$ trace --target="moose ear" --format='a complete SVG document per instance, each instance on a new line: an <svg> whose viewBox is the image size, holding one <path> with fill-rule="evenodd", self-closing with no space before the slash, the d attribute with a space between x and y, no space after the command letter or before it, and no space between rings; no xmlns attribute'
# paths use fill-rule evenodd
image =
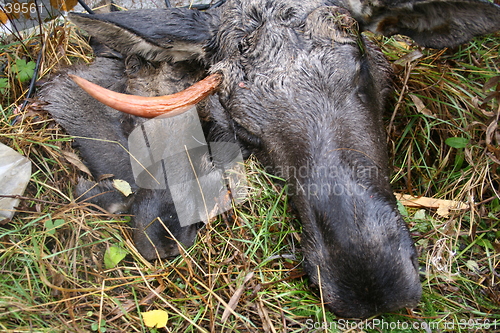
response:
<svg viewBox="0 0 500 333"><path fill-rule="evenodd" d="M466 42L477 36L495 32L500 30L500 6L487 1L475 0L440 0L392 1L392 5L383 0L377 3L381 5L380 7L373 7L363 0L348 0L353 8L359 9L354 11L364 29L388 36L396 34L401 34L411 37L419 44L426 47L436 48L453 47Z"/></svg>
<svg viewBox="0 0 500 333"><path fill-rule="evenodd" d="M212 38L212 16L207 13L194 10L178 8L180 9L134 10L92 15L87 14L69 13L69 19L99 41L124 55L137 54L151 61L171 60L176 61L199 59L203 58L205 54L203 46Z"/></svg>

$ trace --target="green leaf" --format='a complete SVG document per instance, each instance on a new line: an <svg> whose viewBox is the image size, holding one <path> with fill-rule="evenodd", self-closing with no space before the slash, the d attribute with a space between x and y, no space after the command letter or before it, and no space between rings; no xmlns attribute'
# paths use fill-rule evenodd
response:
<svg viewBox="0 0 500 333"><path fill-rule="evenodd" d="M124 259L128 253L128 251L117 245L113 245L107 249L104 255L104 262L106 269L110 269L116 267L120 261Z"/></svg>
<svg viewBox="0 0 500 333"><path fill-rule="evenodd" d="M48 234L53 235L55 235L56 229L62 226L65 222L65 220L63 219L57 219L53 221L50 219L48 220L46 220L44 224Z"/></svg>
<svg viewBox="0 0 500 333"><path fill-rule="evenodd" d="M451 147L459 149L462 149L466 147L469 141L467 138L457 137L450 137L445 140L445 143Z"/></svg>
<svg viewBox="0 0 500 333"><path fill-rule="evenodd" d="M497 213L500 212L500 202L496 196L492 201L490 205L492 214L493 213Z"/></svg>
<svg viewBox="0 0 500 333"><path fill-rule="evenodd" d="M0 92L1 94L5 94L9 88L10 88L9 83L7 78L0 78Z"/></svg>
<svg viewBox="0 0 500 333"><path fill-rule="evenodd" d="M494 248L490 241L487 239L486 239L482 238L484 239L479 239L477 240L477 244L485 248L487 248L491 250L494 250Z"/></svg>
<svg viewBox="0 0 500 333"><path fill-rule="evenodd" d="M36 63L32 61L27 62L23 59L16 59L14 66L13 64L13 69L17 74L17 78L22 82L24 82L29 80L33 77L35 66L36 68Z"/></svg>
<svg viewBox="0 0 500 333"><path fill-rule="evenodd" d="M454 164L455 170L457 170L461 169L463 164L465 160L465 154L463 149L459 150L458 150L456 155L455 158Z"/></svg>
<svg viewBox="0 0 500 333"><path fill-rule="evenodd" d="M399 211L401 215L406 216L406 217L409 216L408 212L405 206L399 201L397 201L397 206Z"/></svg>
<svg viewBox="0 0 500 333"><path fill-rule="evenodd" d="M481 271L481 270L477 262L472 260L470 260L466 262L466 266L473 272L477 273Z"/></svg>
<svg viewBox="0 0 500 333"><path fill-rule="evenodd" d="M424 220L426 217L426 211L423 209L421 209L416 212L415 211L414 218L420 220Z"/></svg>
<svg viewBox="0 0 500 333"><path fill-rule="evenodd" d="M104 320L99 321L101 322L93 322L91 325L91 330L94 331L98 331L102 333L106 332L106 329Z"/></svg>

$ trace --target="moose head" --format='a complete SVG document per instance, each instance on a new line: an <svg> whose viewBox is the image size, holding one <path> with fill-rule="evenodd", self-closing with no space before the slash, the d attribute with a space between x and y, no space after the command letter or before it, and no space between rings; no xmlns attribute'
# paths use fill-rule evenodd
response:
<svg viewBox="0 0 500 333"><path fill-rule="evenodd" d="M142 10L95 15L70 14L72 21L114 52L114 58L98 57L95 64L70 70L78 84L101 102L131 115L122 114L89 97L65 75L60 76L43 90L49 110L70 134L85 138L77 139L82 155L95 176L110 174L134 184L128 154L120 146L127 146L126 138L133 127L143 122L143 118L163 114L178 115L195 104L208 136L235 140L245 152L253 153L270 170L287 181L292 203L303 225L302 245L305 269L312 282L320 286L326 306L341 317L364 317L417 305L421 295L417 254L407 227L399 213L389 182L386 140L382 119L385 102L391 89L391 68L379 49L360 32L367 30L386 35L405 34L423 46L436 48L453 47L479 35L500 30L500 7L489 2L476 0L443 1L289 0L229 0L221 7L204 12L186 9ZM187 246L193 243L195 228L178 226L169 188L160 191L139 189L136 184L134 199L127 200L114 193L102 203L109 207L111 202L134 213L135 242L147 259L175 254L170 237L176 237ZM158 216L164 223L150 223Z"/></svg>

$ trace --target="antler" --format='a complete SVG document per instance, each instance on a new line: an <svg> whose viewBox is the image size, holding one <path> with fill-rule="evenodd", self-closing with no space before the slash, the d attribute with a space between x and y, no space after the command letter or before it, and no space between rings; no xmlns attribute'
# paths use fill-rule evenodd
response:
<svg viewBox="0 0 500 333"><path fill-rule="evenodd" d="M69 74L71 79L90 95L100 102L117 110L134 115L147 118L151 118L162 115L173 116L183 113L215 91L222 81L222 74L217 73L209 76L180 92L170 95L155 97L147 97L124 94L112 91L90 82L78 76Z"/></svg>

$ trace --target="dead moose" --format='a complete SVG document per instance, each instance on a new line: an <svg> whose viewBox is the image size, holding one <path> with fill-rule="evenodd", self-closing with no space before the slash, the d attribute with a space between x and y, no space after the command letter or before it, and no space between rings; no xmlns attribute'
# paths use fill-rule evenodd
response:
<svg viewBox="0 0 500 333"><path fill-rule="evenodd" d="M136 246L146 259L163 258L179 254L172 236L188 247L194 243L197 225L181 227L172 201L172 188L157 190L139 188L132 174L126 139L132 130L144 123L144 118L166 113L177 114L195 104L206 135L212 141L236 141L246 155L253 153L262 163L288 182L294 207L303 224L302 248L305 269L314 284L320 281L325 305L340 317L365 317L418 304L421 294L416 251L406 225L399 213L389 184L386 140L382 118L385 102L391 90L391 67L378 48L360 33L367 30L386 35L405 34L424 47L440 48L457 46L476 36L500 30L500 6L481 0L410 1L326 0L228 0L223 6L202 12L188 9L143 10L94 15L70 14L70 19L109 50L98 55L93 65L70 68L67 72L106 88L104 92L80 78L75 78L90 94L80 89L66 73L62 73L44 87L41 94L51 115L73 136L83 158L96 179L109 173L132 184L134 195L127 199L110 185L110 179L104 180L86 194L92 183L83 180L77 187L77 195L83 194L111 212L128 212L134 215L132 224ZM182 126L166 130L161 137L174 137L183 130ZM114 95L112 91L130 95Z"/></svg>

